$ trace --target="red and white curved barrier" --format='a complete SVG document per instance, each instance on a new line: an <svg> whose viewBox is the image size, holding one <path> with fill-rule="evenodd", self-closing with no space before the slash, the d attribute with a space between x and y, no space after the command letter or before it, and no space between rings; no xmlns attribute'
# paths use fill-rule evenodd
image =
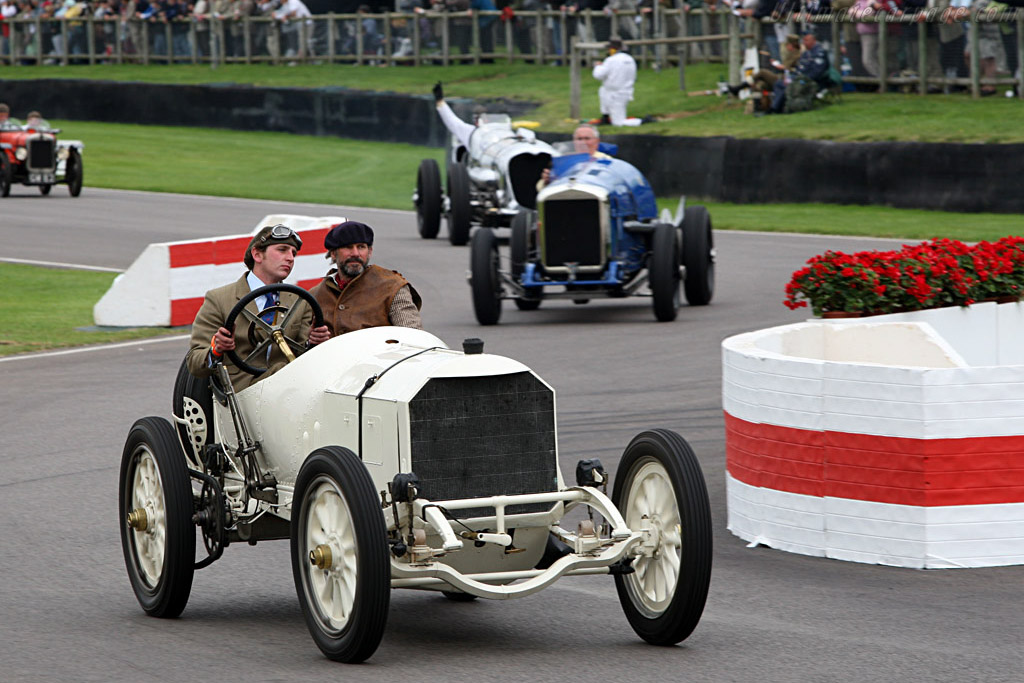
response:
<svg viewBox="0 0 1024 683"><path fill-rule="evenodd" d="M862 562L920 568L971 567L1024 564L1024 342L1024 304L989 304L870 318L871 322L808 322L734 336L723 342L723 402L726 426L728 522L730 531L748 541L798 553Z"/></svg>
<svg viewBox="0 0 1024 683"><path fill-rule="evenodd" d="M330 227L347 219L340 217L313 217L293 215L268 215L248 234L189 241L150 244L124 274L118 276L108 291L94 307L94 322L99 326L135 327L140 326L178 326L191 324L208 290L234 281L246 270L242 261L246 247L253 236L264 226L282 223L296 230L302 239L303 247L296 259L294 268L286 282L310 288L326 274L328 266L324 256L323 240Z"/></svg>

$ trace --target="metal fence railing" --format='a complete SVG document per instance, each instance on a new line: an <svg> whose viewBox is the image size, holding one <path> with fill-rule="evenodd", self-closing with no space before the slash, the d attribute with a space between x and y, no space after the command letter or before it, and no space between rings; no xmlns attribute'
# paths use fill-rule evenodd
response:
<svg viewBox="0 0 1024 683"><path fill-rule="evenodd" d="M680 68L680 87L685 89L685 65L696 61L721 63L728 68L729 82L736 82L744 48L754 45L765 51L778 49L773 24L789 26L789 31L812 27L827 46L837 69L844 59L840 46L855 47L854 23L881 23L877 44L877 75L867 74L856 62L844 81L878 86L882 91L894 86L925 93L934 88L964 87L977 98L985 87L1014 84L1019 97L1024 98L1021 66L1024 62L1024 10L979 13L962 10L958 23L968 29L960 44L953 46L953 63L936 73L925 66L912 73L899 66L934 64L935 50L948 51L949 44L937 44L934 27L949 17L930 10L912 15L856 17L847 11L818 16L797 13L762 21L741 18L726 10L666 8L657 2L651 11L609 14L600 11L442 12L396 12L316 15L307 19L283 20L268 16L249 16L238 19L197 17L169 21L87 16L55 19L12 17L0 22L0 65L29 66L44 64L114 64L341 63L384 66L500 62L505 63L572 64L575 57L574 83L579 84L579 70L601 54L601 44L613 36L625 40L641 67ZM1005 48L1007 77L983 73L979 26L998 23ZM898 39L886 29L895 23L905 29Z"/></svg>
<svg viewBox="0 0 1024 683"><path fill-rule="evenodd" d="M250 16L239 18L188 18L167 21L88 16L53 19L13 17L0 23L8 28L0 46L0 65L131 63L150 64L171 63L347 63L385 65L455 64L493 62L562 63L571 38L598 43L613 37L635 40L716 33L722 20L718 13L659 8L654 11L608 15L600 11L521 11L510 16L497 11L400 13L396 12L319 15L299 20L282 20L267 16ZM715 41L695 41L690 56L705 61L724 61L723 53ZM645 65L666 55L645 49L636 58Z"/></svg>

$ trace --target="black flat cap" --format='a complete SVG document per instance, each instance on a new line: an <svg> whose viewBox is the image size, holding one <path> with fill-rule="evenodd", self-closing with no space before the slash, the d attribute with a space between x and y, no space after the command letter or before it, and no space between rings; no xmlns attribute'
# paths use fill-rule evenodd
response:
<svg viewBox="0 0 1024 683"><path fill-rule="evenodd" d="M346 221L332 227L324 238L324 246L328 251L353 244L363 243L373 246L374 233L371 227L358 221Z"/></svg>

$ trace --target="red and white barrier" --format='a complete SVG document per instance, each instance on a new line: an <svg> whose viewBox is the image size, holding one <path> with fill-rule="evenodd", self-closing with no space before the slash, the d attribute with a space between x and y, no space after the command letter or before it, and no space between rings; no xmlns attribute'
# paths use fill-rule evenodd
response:
<svg viewBox="0 0 1024 683"><path fill-rule="evenodd" d="M1024 374L1019 341L1024 335L1024 304L987 304L872 318L872 322L814 322L778 327L733 337L723 341L723 402L726 424L728 522L730 531L748 541L798 553L862 562L921 568L973 567L1024 564Z"/></svg>
<svg viewBox="0 0 1024 683"><path fill-rule="evenodd" d="M293 215L268 215L248 234L189 241L150 244L126 272L117 277L109 290L94 307L95 325L125 327L190 325L193 321L208 290L234 281L245 272L243 260L246 247L254 235L265 226L282 223L297 231L304 245L296 258L294 268L286 282L309 288L316 284L330 268L324 256L323 240L330 227L347 219L340 217L313 217Z"/></svg>

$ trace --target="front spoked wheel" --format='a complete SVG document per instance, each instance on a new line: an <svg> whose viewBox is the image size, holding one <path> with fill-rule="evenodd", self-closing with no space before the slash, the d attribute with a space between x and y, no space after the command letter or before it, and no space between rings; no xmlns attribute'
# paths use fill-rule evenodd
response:
<svg viewBox="0 0 1024 683"><path fill-rule="evenodd" d="M702 615L710 582L712 555L712 533L709 501L701 468L692 450L682 437L669 430L659 429L641 433L634 438L625 451L617 472L612 498L631 530L646 530L647 538L641 546L643 553L633 561L634 573L615 576L616 587L623 610L634 631L647 642L657 645L672 645L682 641L692 633Z"/></svg>
<svg viewBox="0 0 1024 683"><path fill-rule="evenodd" d="M390 570L385 525L372 480L359 458L347 448L332 446L315 450L303 464L296 482L291 531L291 551L294 580L305 621L316 644L329 659L350 663L362 662L373 654L381 641L386 623L390 594Z"/></svg>
<svg viewBox="0 0 1024 683"><path fill-rule="evenodd" d="M139 419L132 427L124 448L119 479L119 505L121 536L124 557L132 587L141 606L147 614L157 617L176 617L183 611L189 598L194 572L196 533L192 519L193 505L192 487L176 433L168 420L156 416Z"/></svg>

